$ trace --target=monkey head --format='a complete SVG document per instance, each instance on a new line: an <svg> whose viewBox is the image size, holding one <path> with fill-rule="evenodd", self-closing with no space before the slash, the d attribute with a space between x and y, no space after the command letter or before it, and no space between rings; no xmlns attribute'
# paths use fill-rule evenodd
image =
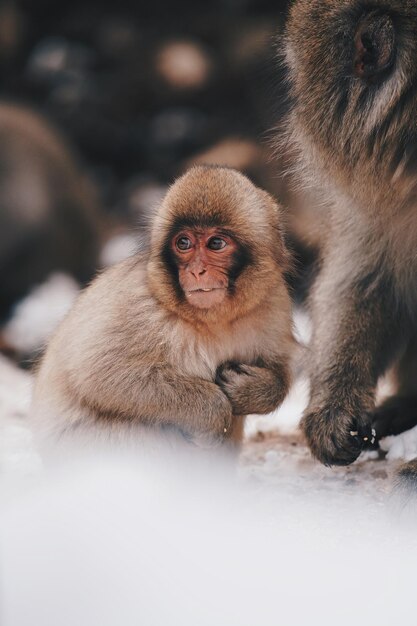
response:
<svg viewBox="0 0 417 626"><path fill-rule="evenodd" d="M281 276L286 260L283 238L281 218L277 205L267 193L255 187L245 176L231 169L209 166L193 167L171 187L154 218L151 230L150 259L148 266L149 283L154 294L165 307L188 319L210 321L229 321L246 313L260 304L277 282L277 276Z"/></svg>
<svg viewBox="0 0 417 626"><path fill-rule="evenodd" d="M320 171L324 179L334 179L340 190L345 190L368 206L399 206L402 200L407 204L416 199L417 143L417 3L409 0L297 0L292 7L287 25L285 55L290 87L290 112L288 137L299 150L310 171Z"/></svg>

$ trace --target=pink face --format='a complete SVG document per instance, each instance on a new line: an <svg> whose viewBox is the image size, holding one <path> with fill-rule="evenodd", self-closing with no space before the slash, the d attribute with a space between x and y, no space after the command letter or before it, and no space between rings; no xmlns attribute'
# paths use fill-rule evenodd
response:
<svg viewBox="0 0 417 626"><path fill-rule="evenodd" d="M190 304L200 309L208 309L219 304L225 299L229 285L229 273L233 263L233 256L237 250L238 246L234 239L217 228L204 228L198 229L186 228L177 233L172 239L171 244L179 274L179 282L187 300Z"/></svg>

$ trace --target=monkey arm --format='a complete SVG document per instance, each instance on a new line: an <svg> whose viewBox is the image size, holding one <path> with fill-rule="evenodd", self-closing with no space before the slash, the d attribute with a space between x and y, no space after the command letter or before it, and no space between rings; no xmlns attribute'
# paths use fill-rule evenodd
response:
<svg viewBox="0 0 417 626"><path fill-rule="evenodd" d="M313 344L311 368L311 391L310 402L302 421L302 425L313 454L326 465L347 465L354 461L368 442L373 438L370 413L374 406L376 382L395 356L395 347L399 342L401 320L388 313L394 309L393 292L389 278L378 272L372 272L367 275L349 281L344 277L342 285L334 279L330 281L324 277L315 296L313 311Z"/></svg>
<svg viewBox="0 0 417 626"><path fill-rule="evenodd" d="M146 367L141 370L133 366L120 367L109 366L105 374L105 368L96 369L97 374L93 375L94 380L89 379L83 392L84 385L78 387L79 401L82 406L87 407L96 417L106 419L133 420L150 425L174 425L190 436L196 435L213 439L222 439L231 426L232 420L232 407L226 396L216 384L206 380L181 375L168 365Z"/></svg>
<svg viewBox="0 0 417 626"><path fill-rule="evenodd" d="M290 381L289 367L283 362L278 362L267 364L263 361L259 360L256 365L226 363L219 367L217 372L216 381L229 399L232 405L234 415L265 414L272 412L280 405L288 392Z"/></svg>

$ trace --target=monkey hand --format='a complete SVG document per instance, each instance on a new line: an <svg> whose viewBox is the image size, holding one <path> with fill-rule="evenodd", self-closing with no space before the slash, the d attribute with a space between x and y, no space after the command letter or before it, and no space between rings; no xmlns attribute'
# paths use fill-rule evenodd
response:
<svg viewBox="0 0 417 626"><path fill-rule="evenodd" d="M372 427L370 415L364 411L359 413L353 418L349 412L328 407L313 410L309 409L302 419L301 424L313 455L326 466L338 465L342 466L351 464L357 459L361 452L375 442L375 432Z"/></svg>
<svg viewBox="0 0 417 626"><path fill-rule="evenodd" d="M272 412L282 401L282 390L276 375L273 371L266 368L243 364L229 363L221 364L217 371L216 382L229 399L232 406L234 415L265 414Z"/></svg>

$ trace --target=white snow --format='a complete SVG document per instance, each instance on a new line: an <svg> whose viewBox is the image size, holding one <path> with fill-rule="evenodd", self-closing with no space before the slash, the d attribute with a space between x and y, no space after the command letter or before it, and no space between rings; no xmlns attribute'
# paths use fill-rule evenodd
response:
<svg viewBox="0 0 417 626"><path fill-rule="evenodd" d="M212 474L182 459L174 466L160 462L158 467L125 458L109 457L48 476L23 497L10 502L0 521L0 549L2 556L2 626L138 626L166 626L171 623L186 626L258 626L294 625L343 626L378 624L382 626L415 623L415 565L417 557L417 540L414 530L380 509L370 509L366 499L346 507L322 497L295 497L287 491L257 491L234 483L229 467L214 466Z"/></svg>
<svg viewBox="0 0 417 626"><path fill-rule="evenodd" d="M402 460L409 461L417 457L416 451L417 449L417 427L416 427L396 437L388 437L380 444L383 450L387 451L387 458L390 460Z"/></svg>
<svg viewBox="0 0 417 626"><path fill-rule="evenodd" d="M3 335L8 344L15 349L18 354L25 355L31 354L42 348L57 325L63 318L70 308L79 291L79 284L70 276L60 272L51 274L45 282L35 288L16 306L13 317L4 328Z"/></svg>
<svg viewBox="0 0 417 626"><path fill-rule="evenodd" d="M131 256L136 252L138 245L137 237L135 237L128 233L120 233L120 234L113 236L105 245L101 253L101 257L100 258L102 266L107 267L122 261Z"/></svg>

